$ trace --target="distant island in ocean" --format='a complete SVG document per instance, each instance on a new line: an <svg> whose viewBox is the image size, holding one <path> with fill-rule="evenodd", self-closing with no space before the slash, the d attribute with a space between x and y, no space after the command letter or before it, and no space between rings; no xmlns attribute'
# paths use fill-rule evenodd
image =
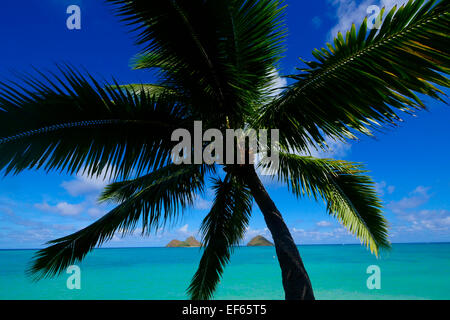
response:
<svg viewBox="0 0 450 320"><path fill-rule="evenodd" d="M250 240L250 242L246 245L249 246L273 246L273 243L272 243L262 236L260 235L259 235Z"/></svg>
<svg viewBox="0 0 450 320"><path fill-rule="evenodd" d="M201 245L201 243L192 236L190 237L189 237L184 241L182 241L175 239L169 242L166 246L167 247L200 247Z"/></svg>
<svg viewBox="0 0 450 320"><path fill-rule="evenodd" d="M177 239L172 240L165 246L169 248L182 247L201 247L201 243L196 239L192 235L185 240L186 241L181 241ZM261 235L258 235L250 240L247 244L247 246L274 246L274 244Z"/></svg>

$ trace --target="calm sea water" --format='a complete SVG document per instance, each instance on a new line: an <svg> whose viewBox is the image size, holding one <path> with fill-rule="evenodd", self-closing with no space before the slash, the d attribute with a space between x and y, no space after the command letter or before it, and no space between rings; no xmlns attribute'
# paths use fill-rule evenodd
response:
<svg viewBox="0 0 450 320"><path fill-rule="evenodd" d="M0 299L187 299L185 291L200 259L201 253L198 248L124 248L122 249L98 249L91 253L80 266L81 270L81 290L68 290L66 284L69 274L64 274L59 277L34 283L24 275L34 250L0 250ZM392 250L378 259L370 255L366 249L357 245L344 245L298 246L309 274L318 299L450 299L450 244L394 244ZM217 299L283 299L280 270L273 247L242 247L236 249L228 266L215 297ZM369 276L366 272L369 265L379 265L381 272L381 289L368 290L366 283Z"/></svg>

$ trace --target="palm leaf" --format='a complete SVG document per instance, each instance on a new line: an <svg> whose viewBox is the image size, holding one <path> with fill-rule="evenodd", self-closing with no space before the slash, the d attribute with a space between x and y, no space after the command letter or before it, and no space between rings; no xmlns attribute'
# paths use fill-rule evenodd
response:
<svg viewBox="0 0 450 320"><path fill-rule="evenodd" d="M4 168L6 173L17 173L26 169L64 170L73 175L83 170L90 175L99 174L108 170L114 178L118 176L127 177L135 168L141 168L133 173L139 175L145 170L163 165L169 158L173 144L170 138L171 131L186 125L192 126L191 121L187 121L190 114L169 95L153 96L144 91L137 93L129 89L116 90L117 85L102 85L90 76L86 77L68 67L60 69L63 77L54 76L54 80L41 73L41 79L22 75L23 85L0 83L0 170Z"/></svg>
<svg viewBox="0 0 450 320"><path fill-rule="evenodd" d="M103 196L103 200L114 200L120 202L117 207L89 226L71 235L48 242L50 246L37 252L32 266L29 270L29 274L39 279L56 275L62 272L70 265L82 261L86 254L96 247L108 241L118 232L124 234L131 234L136 228L138 222L142 220L142 234L149 234L152 230L155 231L169 221L175 219L184 208L192 205L197 193L203 192L205 168L199 165L183 166L170 165L142 177L129 181L113 184L108 186Z"/></svg>
<svg viewBox="0 0 450 320"><path fill-rule="evenodd" d="M273 70L283 50L284 27L282 19L283 13L280 0L178 0L150 2L146 0L108 0L116 6L116 11L126 23L132 26L137 35L137 43L145 48L134 63L137 68L159 68L163 84L174 87L191 99L191 104L198 110L201 117L217 116L223 122L225 116L229 116L232 122L242 121L242 116L250 112L263 92L267 90L273 78Z"/></svg>
<svg viewBox="0 0 450 320"><path fill-rule="evenodd" d="M306 62L308 68L299 70L300 74L289 76L295 81L282 97L265 106L259 121L262 127L283 128L280 138L284 146L289 146L297 150L307 151L309 145L316 143L323 144L327 135L337 138L354 138L356 133L372 134L373 130L384 124L393 125L402 118L397 114L401 112L411 113L426 107L419 94L442 100L442 91L434 85L449 87L449 79L444 76L449 74L450 62L449 50L450 46L450 4L449 0L435 1L412 0L400 8L394 7L384 19L380 30L374 29L368 32L366 18L357 33L354 25L344 38L340 32L334 40L334 44L313 52L316 61Z"/></svg>
<svg viewBox="0 0 450 320"><path fill-rule="evenodd" d="M342 161L301 156L287 153L280 153L280 164L277 178L287 183L290 190L298 197L307 196L316 199L320 197L327 203L327 210L329 214L337 218L348 230L359 238L363 244L370 248L371 252L378 255L379 249L389 247L387 223L382 213L382 204L376 193L374 183L370 177L365 175L360 164Z"/></svg>
<svg viewBox="0 0 450 320"><path fill-rule="evenodd" d="M203 241L204 251L197 271L194 276L188 289L189 296L195 300L206 300L211 298L219 282L225 266L228 262L230 258L233 246L238 245L242 238L248 225L252 207L252 197L248 188L228 173L224 181L216 180L213 187L216 193L214 203L212 208L208 215L204 219L200 229L203 234Z"/></svg>
<svg viewBox="0 0 450 320"><path fill-rule="evenodd" d="M131 92L135 93L135 94L140 96L141 92L145 92L146 95L151 96L172 95L176 96L176 92L172 89L165 86L153 84L142 84L134 83L132 84L120 85L117 87L113 87L119 89L124 89Z"/></svg>

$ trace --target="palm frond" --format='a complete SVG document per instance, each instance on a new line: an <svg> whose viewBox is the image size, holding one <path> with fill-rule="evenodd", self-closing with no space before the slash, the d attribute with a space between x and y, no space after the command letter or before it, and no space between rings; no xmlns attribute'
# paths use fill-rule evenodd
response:
<svg viewBox="0 0 450 320"><path fill-rule="evenodd" d="M193 204L196 194L203 192L206 169L199 165L182 166L170 165L144 176L130 181L112 184L106 188L103 199L114 200L120 203L117 207L89 226L71 235L48 242L50 246L37 252L32 265L28 272L37 279L54 276L62 272L70 265L81 261L90 251L113 238L118 231L123 235L130 234L136 229L138 222L142 220L142 235L147 234L158 229L177 217L183 209Z"/></svg>
<svg viewBox="0 0 450 320"><path fill-rule="evenodd" d="M236 120L249 112L255 102L267 88L273 77L273 70L277 63L283 50L284 25L282 19L284 11L279 0L178 0L150 2L146 0L107 0L115 6L117 14L121 16L126 23L132 26L137 34L137 43L145 48L134 62L136 68L159 68L163 83L177 88L190 98L193 106L199 110L199 115L220 116L222 120L225 114Z"/></svg>
<svg viewBox="0 0 450 320"><path fill-rule="evenodd" d="M195 300L206 300L211 298L219 282L225 266L229 261L233 247L239 244L243 236L248 225L252 208L252 197L249 189L236 178L228 174L224 180L215 180L214 186L215 194L215 200L212 208L208 215L204 219L200 229L203 234L203 241L204 251L197 271L194 276L188 289L189 296Z"/></svg>
<svg viewBox="0 0 450 320"><path fill-rule="evenodd" d="M290 191L299 197L305 196L312 197L317 200L320 196L326 202L328 213L336 218L352 233L358 237L363 244L369 248L377 256L380 248L388 248L390 244L387 238L388 232L388 225L382 213L382 204L376 193L374 183L370 177L366 175L360 164L350 162L301 156L287 153L280 153L280 164L277 178L287 183Z"/></svg>
<svg viewBox="0 0 450 320"><path fill-rule="evenodd" d="M169 95L151 95L144 91L138 93L129 89L116 90L118 85L101 84L89 75L85 76L68 67L60 68L62 75L52 78L40 73L40 78L29 76L21 76L23 84L0 82L0 170L5 169L6 173L17 173L26 169L59 170L74 174L84 169L88 175L100 174L105 171L110 171L113 177L121 176L126 178L135 168L140 168L136 174L164 164L169 158L173 144L170 138L171 131L186 125L192 126L191 121L186 121L190 114Z"/></svg>
<svg viewBox="0 0 450 320"><path fill-rule="evenodd" d="M289 76L295 81L282 97L265 106L259 121L262 127L283 128L281 135L282 143L297 150L306 150L311 143L323 143L326 135L338 138L354 138L357 133L372 135L373 130L381 129L383 124L394 125L399 121L401 112L412 113L426 107L419 94L442 100L444 94L436 85L449 88L450 83L448 77L450 66L450 4L449 0L435 1L412 0L399 8L394 7L385 17L380 30L374 29L369 32L366 18L357 32L354 24L344 37L340 32L334 40L334 44L313 52L316 61L306 62L308 68L298 69L301 73Z"/></svg>
<svg viewBox="0 0 450 320"><path fill-rule="evenodd" d="M173 67L173 65L162 57L155 53L150 51L151 52L146 52L138 54L132 58L131 62L131 66L134 70L153 69L160 69L170 71Z"/></svg>
<svg viewBox="0 0 450 320"><path fill-rule="evenodd" d="M141 92L145 92L146 95L151 96L172 95L176 96L176 91L171 88L165 86L153 84L149 84L145 83L145 84L134 83L132 84L119 85L118 87L113 87L115 88L123 90L124 89L134 93L135 94L140 96Z"/></svg>

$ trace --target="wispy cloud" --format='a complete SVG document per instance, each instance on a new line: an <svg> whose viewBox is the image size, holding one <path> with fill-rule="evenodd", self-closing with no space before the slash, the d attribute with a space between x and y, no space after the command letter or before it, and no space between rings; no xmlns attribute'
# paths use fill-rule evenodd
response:
<svg viewBox="0 0 450 320"><path fill-rule="evenodd" d="M348 230L343 227L340 227L329 230L306 229L293 227L291 231L293 235L295 242L300 244L321 243L333 243L337 242L348 243L353 243L357 241L351 234Z"/></svg>
<svg viewBox="0 0 450 320"><path fill-rule="evenodd" d="M392 237L395 238L411 234L418 236L425 234L429 237L439 233L447 235L450 231L450 211L442 209L442 210L419 209L429 201L432 196L429 187L418 186L407 196L398 201L393 201L388 204L387 208L396 214L397 220L392 229Z"/></svg>
<svg viewBox="0 0 450 320"><path fill-rule="evenodd" d="M332 225L332 223L328 221L320 221L315 224L319 227L331 227Z"/></svg>
<svg viewBox="0 0 450 320"><path fill-rule="evenodd" d="M22 203L16 203L12 201L7 201L8 206L4 206L3 198L0 201L0 219L2 232L0 232L0 242L3 246L17 248L24 248L37 247L50 240L66 235L67 233L75 231L83 225L71 223L56 223L41 214L37 218L25 212L26 205ZM17 215L16 211L21 213Z"/></svg>
<svg viewBox="0 0 450 320"><path fill-rule="evenodd" d="M67 181L63 181L61 185L71 196L77 196L97 194L108 184L107 174L102 174L98 177L90 177L85 174L79 174L74 179Z"/></svg>
<svg viewBox="0 0 450 320"><path fill-rule="evenodd" d="M412 234L418 235L423 232L427 233L432 232L432 235L443 234L448 235L450 230L450 211L446 210L419 210L421 211L416 211L400 216L400 219L406 222L395 225L392 231L394 237L398 237L399 235Z"/></svg>
<svg viewBox="0 0 450 320"><path fill-rule="evenodd" d="M2 221L2 224L6 222L10 223L17 226L32 227L37 228L41 228L45 225L41 222L32 220L33 219L27 219L20 216L16 214L14 210L10 207L5 207L7 206L0 205L0 221Z"/></svg>
<svg viewBox="0 0 450 320"><path fill-rule="evenodd" d="M364 0L360 1L352 0L328 0L330 4L336 8L336 17L338 21L336 25L330 30L330 38L335 37L339 31L343 33L350 29L352 24L354 23L358 26L363 20L366 16L369 17L373 14L368 8L374 5L380 8L385 7L387 11L394 7L394 5L401 5L407 2L407 0Z"/></svg>
<svg viewBox="0 0 450 320"><path fill-rule="evenodd" d="M420 206L424 204L429 200L431 196L429 193L430 187L419 186L411 192L407 197L405 197L398 201L391 201L386 207L396 214L405 214L406 210L418 208Z"/></svg>
<svg viewBox="0 0 450 320"><path fill-rule="evenodd" d="M92 207L87 210L88 215L92 217L93 218L99 218L106 214L106 211L101 209L97 207Z"/></svg>
<svg viewBox="0 0 450 320"><path fill-rule="evenodd" d="M71 204L67 202L60 202L55 205L51 205L46 202L42 202L44 203L35 204L35 208L45 212L50 212L58 214L64 216L76 216L80 214L84 210L84 206L81 204Z"/></svg>
<svg viewBox="0 0 450 320"><path fill-rule="evenodd" d="M266 238L270 241L273 241L272 237L268 229L269 228L265 228L255 229L249 226L248 228L247 226L245 233L242 243L245 244L249 242L250 240L256 236L260 235Z"/></svg>
<svg viewBox="0 0 450 320"><path fill-rule="evenodd" d="M334 139L330 137L326 137L325 142L327 146L327 150L318 149L311 147L310 155L314 157L321 158L343 158L347 156L351 151L352 145L348 142L343 141Z"/></svg>
<svg viewBox="0 0 450 320"><path fill-rule="evenodd" d="M272 74L273 75L274 79L271 84L269 89L270 91L270 96L275 97L281 94L284 90L287 85L287 81L286 78L281 77L281 76L277 70L273 69Z"/></svg>
<svg viewBox="0 0 450 320"><path fill-rule="evenodd" d="M388 194L392 194L395 190L395 186L389 185L385 182L387 181L383 181L375 183L375 187L376 191L379 195L383 196L387 193Z"/></svg>
<svg viewBox="0 0 450 320"><path fill-rule="evenodd" d="M189 226L190 225L186 224L185 225L178 229L177 231L184 234L188 234L189 233L188 230Z"/></svg>

